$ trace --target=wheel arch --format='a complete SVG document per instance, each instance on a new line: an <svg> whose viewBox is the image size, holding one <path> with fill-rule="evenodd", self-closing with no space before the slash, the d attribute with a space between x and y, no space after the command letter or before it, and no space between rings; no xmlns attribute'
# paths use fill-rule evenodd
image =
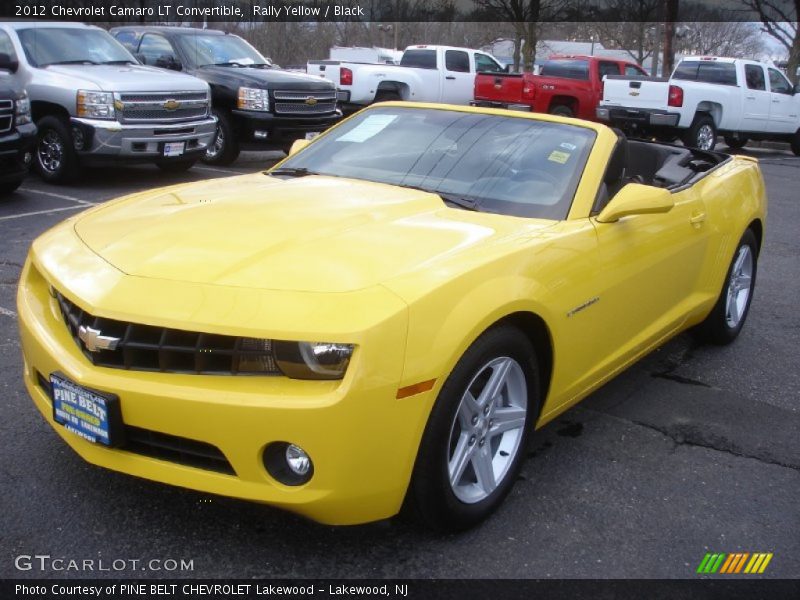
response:
<svg viewBox="0 0 800 600"><path fill-rule="evenodd" d="M38 100L31 102L31 107L32 117L35 123L45 116L54 116L68 120L69 120L70 116L69 112L62 106L58 104L45 101Z"/></svg>
<svg viewBox="0 0 800 600"><path fill-rule="evenodd" d="M410 87L408 83L397 81L381 81L376 90L376 95L381 92L395 92L400 96L402 100L408 100L410 96Z"/></svg>
<svg viewBox="0 0 800 600"><path fill-rule="evenodd" d="M694 119L696 119L701 116L706 115L710 116L714 122L714 126L719 130L723 114L723 109L722 105L716 102L708 101L703 101L698 104Z"/></svg>
<svg viewBox="0 0 800 600"><path fill-rule="evenodd" d="M763 241L763 224L760 218L756 218L749 223L747 229L752 231L756 238L759 255L761 250Z"/></svg>

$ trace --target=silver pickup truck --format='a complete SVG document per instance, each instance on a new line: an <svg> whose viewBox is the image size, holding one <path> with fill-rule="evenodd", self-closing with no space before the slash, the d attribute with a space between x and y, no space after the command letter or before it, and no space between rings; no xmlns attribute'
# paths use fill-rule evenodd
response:
<svg viewBox="0 0 800 600"><path fill-rule="evenodd" d="M166 171L179 171L189 168L204 155L216 132L216 122L210 111L210 91L207 83L197 78L142 65L120 44L99 27L74 23L42 22L0 22L0 37L7 36L16 55L17 67L10 77L16 86L27 89L39 134L33 163L45 181L64 182L74 178L82 165L93 165L111 162L153 162Z"/></svg>

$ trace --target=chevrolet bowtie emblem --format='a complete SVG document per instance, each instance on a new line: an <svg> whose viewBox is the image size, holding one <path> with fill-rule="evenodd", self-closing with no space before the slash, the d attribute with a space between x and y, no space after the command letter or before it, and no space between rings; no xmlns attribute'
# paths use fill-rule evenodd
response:
<svg viewBox="0 0 800 600"><path fill-rule="evenodd" d="M169 99L164 102L163 107L165 109L169 111L173 111L179 108L181 104L181 103L174 99Z"/></svg>
<svg viewBox="0 0 800 600"><path fill-rule="evenodd" d="M97 352L103 350L115 350L120 341L120 338L108 336L103 336L99 330L89 327L81 325L78 330L78 337L83 343L86 349L90 352Z"/></svg>
<svg viewBox="0 0 800 600"><path fill-rule="evenodd" d="M313 106L317 104L317 99L311 96L310 96L306 98L305 103L306 105Z"/></svg>
<svg viewBox="0 0 800 600"><path fill-rule="evenodd" d="M634 96L639 96L640 94L640 93L635 91L631 91L630 90L629 95Z"/></svg>

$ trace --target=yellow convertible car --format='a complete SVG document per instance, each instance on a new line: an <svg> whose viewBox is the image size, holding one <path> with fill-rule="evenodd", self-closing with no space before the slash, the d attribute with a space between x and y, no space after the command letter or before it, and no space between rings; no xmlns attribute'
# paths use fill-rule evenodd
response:
<svg viewBox="0 0 800 600"><path fill-rule="evenodd" d="M766 212L764 183L755 159L625 138L605 125L545 115L442 105L380 103L357 114L310 142L297 142L290 156L267 172L156 189L99 205L56 226L34 242L20 280L18 303L26 386L37 408L69 446L92 464L169 484L271 504L328 524L354 524L391 517L405 507L436 528L455 531L476 524L497 508L514 483L529 435L668 338L689 327L714 344L731 342L742 328L752 298Z"/></svg>

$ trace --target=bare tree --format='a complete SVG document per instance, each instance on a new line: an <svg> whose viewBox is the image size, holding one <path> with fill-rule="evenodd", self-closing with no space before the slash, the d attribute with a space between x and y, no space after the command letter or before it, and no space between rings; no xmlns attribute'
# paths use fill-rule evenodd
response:
<svg viewBox="0 0 800 600"><path fill-rule="evenodd" d="M738 58L751 58L759 56L765 48L760 29L755 23L728 21L711 21L709 22L686 22L678 24L677 28L679 32L675 40L675 51L685 55L709 55L726 56Z"/></svg>
<svg viewBox="0 0 800 600"><path fill-rule="evenodd" d="M745 6L756 12L761 23L763 30L775 39L788 50L787 74L793 83L798 83L797 69L800 64L800 28L798 28L798 17L800 17L800 0L741 0Z"/></svg>
<svg viewBox="0 0 800 600"><path fill-rule="evenodd" d="M606 47L613 47L626 50L633 60L640 64L652 54L654 25L658 17L658 9L664 0L607 0L603 9L597 11L592 27L596 36Z"/></svg>

